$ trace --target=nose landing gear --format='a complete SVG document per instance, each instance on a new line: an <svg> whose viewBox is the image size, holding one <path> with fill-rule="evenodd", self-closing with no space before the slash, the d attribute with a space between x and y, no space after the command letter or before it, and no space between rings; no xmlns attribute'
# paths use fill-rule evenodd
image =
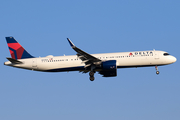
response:
<svg viewBox="0 0 180 120"><path fill-rule="evenodd" d="M157 76L158 75L159 75L160 72L158 70L158 66L155 66Z"/></svg>

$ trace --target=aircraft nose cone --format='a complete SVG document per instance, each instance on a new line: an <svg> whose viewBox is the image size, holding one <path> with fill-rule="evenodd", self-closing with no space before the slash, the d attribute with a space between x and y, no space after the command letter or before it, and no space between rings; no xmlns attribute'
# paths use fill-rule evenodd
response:
<svg viewBox="0 0 180 120"><path fill-rule="evenodd" d="M177 61L176 57L172 57L172 59L173 63Z"/></svg>

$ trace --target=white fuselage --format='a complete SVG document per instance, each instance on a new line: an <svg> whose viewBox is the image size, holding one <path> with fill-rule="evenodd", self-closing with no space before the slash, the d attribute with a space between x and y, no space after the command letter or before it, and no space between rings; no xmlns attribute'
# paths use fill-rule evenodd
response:
<svg viewBox="0 0 180 120"><path fill-rule="evenodd" d="M112 53L96 54L91 54L95 57L103 61L112 60L116 60L117 62L116 61L117 68L136 67L156 66L158 66L170 64L175 62L176 60L177 59L173 56L169 55L165 55L163 54L167 52L162 51L158 51L152 50L154 51L147 51L127 52ZM73 56L56 56L58 57L51 56L35 58L23 59L19 59L18 61L24 62L21 64L13 64L9 61L5 62L4 64L9 66L27 69L39 71L50 72L54 72L73 71L85 71L85 63L83 63L81 59L80 59L75 55L71 55Z"/></svg>

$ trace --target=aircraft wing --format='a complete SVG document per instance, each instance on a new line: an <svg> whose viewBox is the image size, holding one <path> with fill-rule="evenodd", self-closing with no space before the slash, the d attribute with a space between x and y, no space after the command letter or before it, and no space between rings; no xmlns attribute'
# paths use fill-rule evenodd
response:
<svg viewBox="0 0 180 120"><path fill-rule="evenodd" d="M82 61L83 62L87 65L84 67L87 67L98 62L101 62L101 60L89 54L78 48L73 44L69 38L67 38L68 41L73 49L77 52L77 55Z"/></svg>

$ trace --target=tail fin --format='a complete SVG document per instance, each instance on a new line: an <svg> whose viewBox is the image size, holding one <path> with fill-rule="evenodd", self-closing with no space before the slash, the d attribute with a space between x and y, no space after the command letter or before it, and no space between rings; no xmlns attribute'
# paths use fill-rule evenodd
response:
<svg viewBox="0 0 180 120"><path fill-rule="evenodd" d="M6 37L6 39L9 49L10 53L12 58L17 60L18 59L33 58L35 58L27 52L13 37Z"/></svg>

